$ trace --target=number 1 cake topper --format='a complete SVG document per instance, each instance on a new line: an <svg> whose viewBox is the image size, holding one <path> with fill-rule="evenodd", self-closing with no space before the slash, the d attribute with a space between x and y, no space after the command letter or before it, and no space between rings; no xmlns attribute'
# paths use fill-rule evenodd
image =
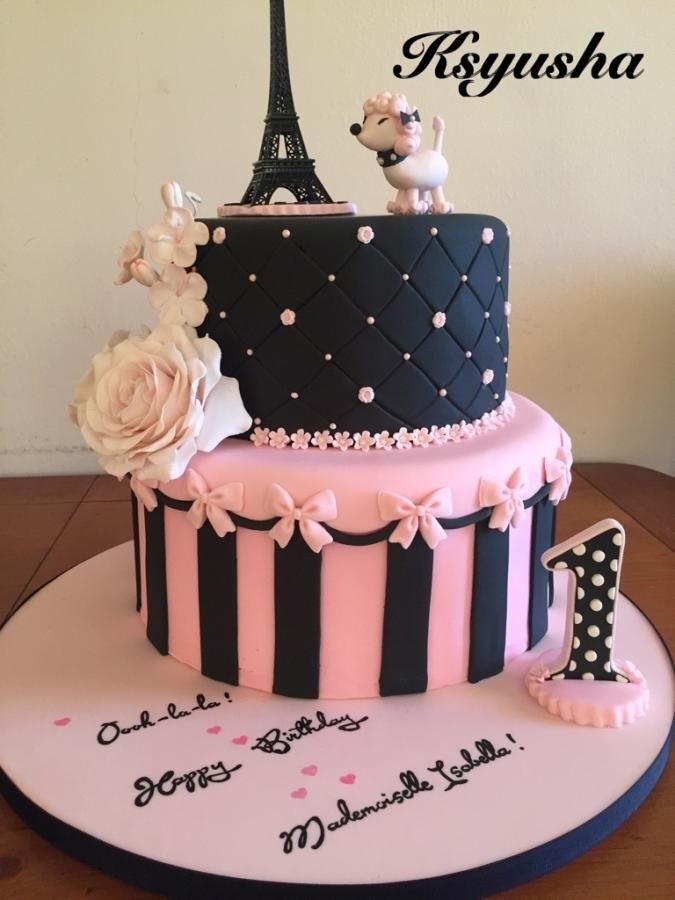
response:
<svg viewBox="0 0 675 900"><path fill-rule="evenodd" d="M625 541L625 530L615 519L605 519L552 548L542 555L541 562L548 571L564 571L568 574L567 625L562 655L548 651L526 675L529 694L550 712L568 721L599 726L618 726L632 722L647 713L649 694L644 677L631 662L615 660L613 650L616 622L616 605Z"/></svg>
<svg viewBox="0 0 675 900"><path fill-rule="evenodd" d="M224 204L217 209L220 216L246 215L323 215L354 214L357 206L348 202L334 202L317 176L314 160L308 157L294 104L290 80L287 49L284 0L270 0L270 78L268 108L259 157L253 166L253 176L240 204ZM277 189L286 189L294 196L296 203L272 203L272 197ZM283 147L285 157L279 154Z"/></svg>

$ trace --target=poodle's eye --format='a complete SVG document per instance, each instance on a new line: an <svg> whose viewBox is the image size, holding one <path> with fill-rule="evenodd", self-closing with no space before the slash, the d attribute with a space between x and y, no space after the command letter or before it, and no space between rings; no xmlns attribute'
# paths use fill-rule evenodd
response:
<svg viewBox="0 0 675 900"><path fill-rule="evenodd" d="M381 119L376 123L379 125L383 123L388 120L388 117L385 117Z"/></svg>

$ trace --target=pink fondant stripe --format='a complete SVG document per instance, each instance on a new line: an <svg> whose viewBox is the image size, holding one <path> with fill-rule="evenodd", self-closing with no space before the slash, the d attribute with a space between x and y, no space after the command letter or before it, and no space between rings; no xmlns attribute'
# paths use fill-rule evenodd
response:
<svg viewBox="0 0 675 900"><path fill-rule="evenodd" d="M197 534L193 525L188 521L185 512L164 508L165 530L167 597L169 628L169 653L175 658L200 670L201 664L197 556Z"/></svg>
<svg viewBox="0 0 675 900"><path fill-rule="evenodd" d="M268 692L272 692L274 664L274 631L275 627L274 604L274 543L267 533L238 528L237 532L238 632L239 679L240 685Z"/></svg>
<svg viewBox="0 0 675 900"><path fill-rule="evenodd" d="M528 643L528 613L529 609L532 509L527 509L518 528L511 527L509 537L508 596L505 651L505 663L527 649Z"/></svg>
<svg viewBox="0 0 675 900"><path fill-rule="evenodd" d="M145 522L145 509L142 503L137 503L138 529L139 549L140 571L141 597L141 602L140 615L143 625L147 627L147 591L146 568L146 545Z"/></svg>
<svg viewBox="0 0 675 900"><path fill-rule="evenodd" d="M471 605L473 578L473 558L474 526L448 531L446 540L439 544L434 553L429 629L428 654L428 689L464 682L467 678L469 654Z"/></svg>
<svg viewBox="0 0 675 900"><path fill-rule="evenodd" d="M321 604L320 696L327 698L375 697L379 695L379 680L381 660L387 557L387 543L382 542L374 545L361 547L332 544L322 550Z"/></svg>

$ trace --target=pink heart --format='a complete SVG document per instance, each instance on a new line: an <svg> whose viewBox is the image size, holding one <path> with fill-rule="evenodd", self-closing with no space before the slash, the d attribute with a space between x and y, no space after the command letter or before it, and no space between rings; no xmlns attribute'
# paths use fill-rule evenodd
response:
<svg viewBox="0 0 675 900"><path fill-rule="evenodd" d="M341 783L348 784L353 784L356 779L356 775L352 773L348 773L340 777L339 780Z"/></svg>
<svg viewBox="0 0 675 900"><path fill-rule="evenodd" d="M71 718L67 716L60 718L53 721L53 724L57 726L64 726L68 725L71 721Z"/></svg>
<svg viewBox="0 0 675 900"><path fill-rule="evenodd" d="M315 776L318 772L318 766L314 764L306 766L300 770L302 774L310 776Z"/></svg>
<svg viewBox="0 0 675 900"><path fill-rule="evenodd" d="M248 742L248 737L245 735L241 735L232 739L232 743L236 745L244 745Z"/></svg>
<svg viewBox="0 0 675 900"><path fill-rule="evenodd" d="M292 791L290 794L291 797L297 799L303 799L307 796L308 792L304 787L302 787Z"/></svg>
<svg viewBox="0 0 675 900"><path fill-rule="evenodd" d="M217 725L213 725L206 729L207 733L216 735L220 733L222 729L221 726Z"/></svg>

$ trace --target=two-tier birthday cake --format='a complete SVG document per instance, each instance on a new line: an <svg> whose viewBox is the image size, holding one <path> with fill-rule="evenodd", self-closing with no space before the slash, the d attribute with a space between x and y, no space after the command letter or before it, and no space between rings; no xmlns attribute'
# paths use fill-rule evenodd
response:
<svg viewBox="0 0 675 900"><path fill-rule="evenodd" d="M117 875L170 896L312 897L478 897L538 876L586 850L625 819L648 794L666 763L672 707L671 666L653 628L618 591L626 532L609 518L554 547L556 508L569 492L572 459L569 436L544 409L509 389L509 230L492 214L454 212L445 192L444 123L394 92L367 97L361 121L343 127L343 141L356 141L389 195L388 215L357 215L354 203L332 201L306 152L290 92L282 0L271 0L272 78L261 153L241 202L218 206L216 219L196 216L200 198L171 181L160 188L164 209L155 225L131 233L120 254L117 284L142 284L159 322L135 335L118 332L94 359L75 391L70 414L108 473L130 480L134 540L76 567L44 588L0 629L0 790L32 827L70 852ZM273 202L278 188L291 192L293 202ZM614 646L617 610L623 629L618 652Z"/></svg>

